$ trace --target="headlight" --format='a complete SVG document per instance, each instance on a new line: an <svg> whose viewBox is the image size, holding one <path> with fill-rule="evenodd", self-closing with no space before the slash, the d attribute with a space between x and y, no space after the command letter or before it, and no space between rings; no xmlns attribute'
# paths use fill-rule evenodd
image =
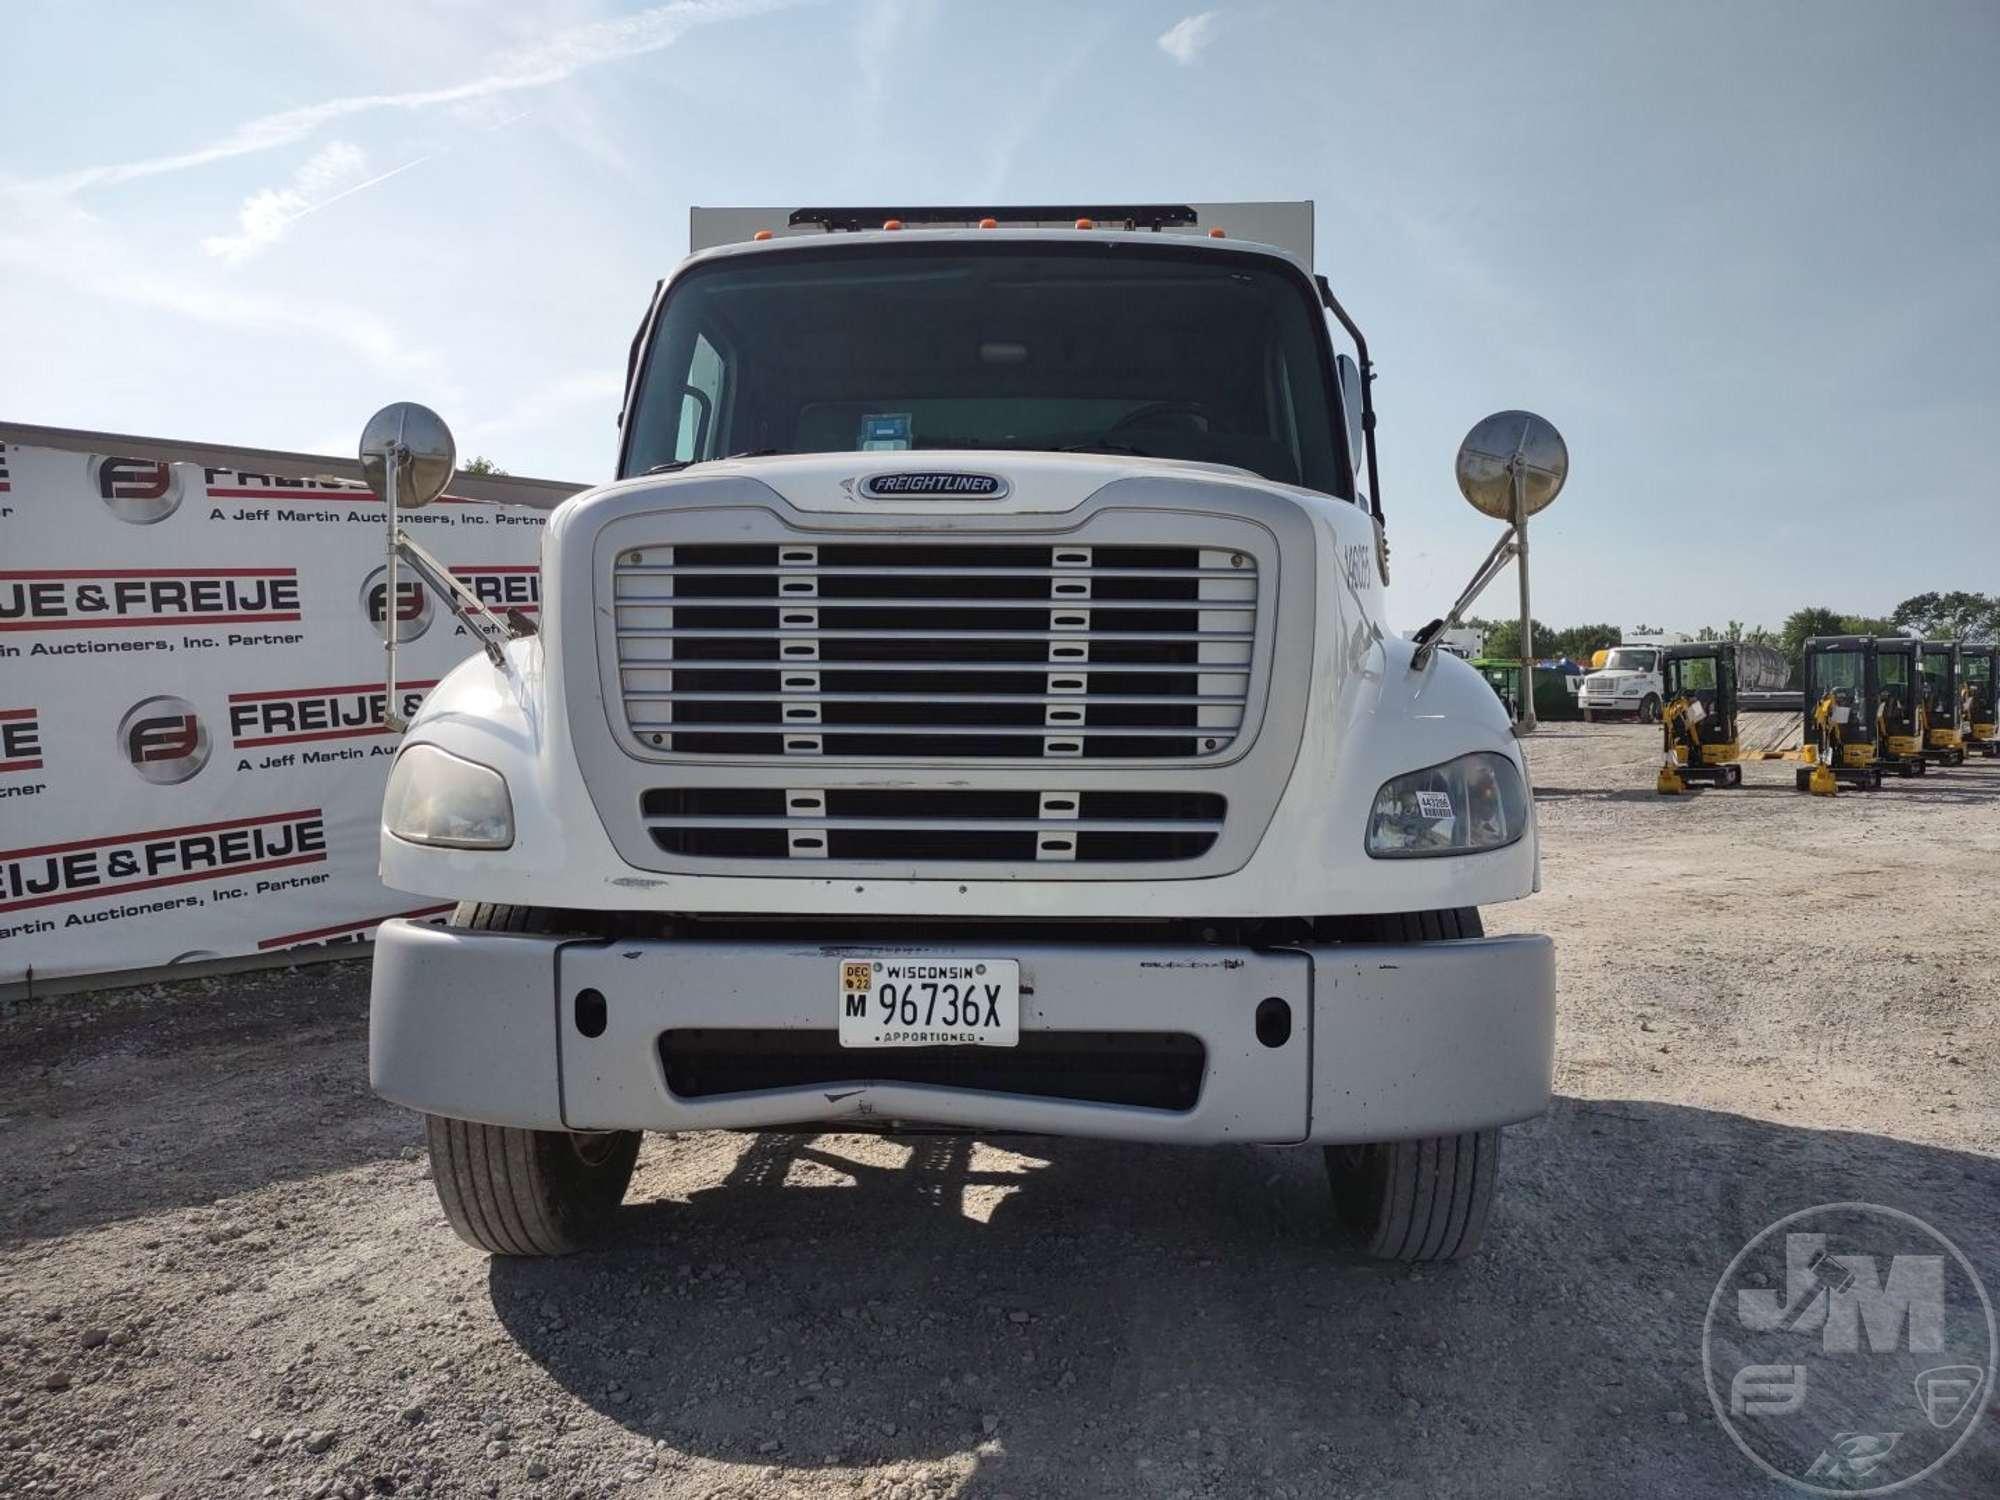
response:
<svg viewBox="0 0 2000 1500"><path fill-rule="evenodd" d="M1446 856L1499 848L1520 840L1529 825L1527 799L1521 775L1510 759L1496 752L1474 752L1440 765L1394 778L1377 791L1366 839L1366 852L1373 858L1397 858Z"/></svg>
<svg viewBox="0 0 2000 1500"><path fill-rule="evenodd" d="M468 849L505 849L514 841L511 803L506 783L499 773L430 745L418 744L406 748L394 763L385 797L382 823L395 836L419 844Z"/></svg>

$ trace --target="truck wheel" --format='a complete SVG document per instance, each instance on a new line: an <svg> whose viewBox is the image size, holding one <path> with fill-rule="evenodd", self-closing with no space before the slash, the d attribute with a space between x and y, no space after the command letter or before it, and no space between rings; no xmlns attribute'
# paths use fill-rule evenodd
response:
<svg viewBox="0 0 2000 1500"><path fill-rule="evenodd" d="M1358 1235L1368 1256L1411 1263L1450 1260L1471 1255L1480 1246L1497 1193L1500 1129L1494 1128L1440 1137L1325 1147L1325 1158L1335 1217L1342 1227ZM1388 914L1365 919L1359 941L1410 942L1483 936L1483 927L1476 907L1427 912Z"/></svg>
<svg viewBox="0 0 2000 1500"><path fill-rule="evenodd" d="M551 1256L573 1253L600 1237L623 1198L636 1162L640 1132L584 1134L505 1127L427 1115L426 1124L435 1187L449 1222L459 1237L474 1247L498 1255Z"/></svg>
<svg viewBox="0 0 2000 1500"><path fill-rule="evenodd" d="M1657 723L1660 717L1661 707L1660 699L1656 696L1648 695L1642 700L1638 715L1640 722L1649 724Z"/></svg>
<svg viewBox="0 0 2000 1500"><path fill-rule="evenodd" d="M433 1180L446 1217L459 1237L474 1247L499 1255L563 1255L583 1248L603 1232L624 1196L636 1162L641 1132L576 1133L517 1128L425 1115ZM485 903L459 903L452 925L485 931L546 932L565 929L561 915L546 909Z"/></svg>
<svg viewBox="0 0 2000 1500"><path fill-rule="evenodd" d="M1464 1258L1480 1247L1495 1196L1501 1131L1492 1128L1450 1136L1354 1146L1328 1146L1326 1158L1336 1215L1344 1227L1360 1237L1366 1254L1374 1258L1410 1262L1427 1262Z"/></svg>
<svg viewBox="0 0 2000 1500"><path fill-rule="evenodd" d="M1588 724L1596 723L1595 710L1587 708L1582 711L1583 721Z"/></svg>

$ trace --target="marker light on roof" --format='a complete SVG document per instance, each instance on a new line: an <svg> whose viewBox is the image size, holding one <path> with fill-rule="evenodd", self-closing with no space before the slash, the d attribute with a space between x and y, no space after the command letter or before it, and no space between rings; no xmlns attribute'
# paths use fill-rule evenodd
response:
<svg viewBox="0 0 2000 1500"><path fill-rule="evenodd" d="M999 226L997 218L987 217L979 221L978 227L982 229L995 229Z"/></svg>
<svg viewBox="0 0 2000 1500"><path fill-rule="evenodd" d="M756 230L753 236L753 240L759 242L768 241L774 238L774 232L767 228Z"/></svg>
<svg viewBox="0 0 2000 1500"><path fill-rule="evenodd" d="M882 227L884 231L898 231L904 228L903 222L899 219L889 219L884 221Z"/></svg>
<svg viewBox="0 0 2000 1500"><path fill-rule="evenodd" d="M1221 226L1213 227L1208 230L1208 237L1215 239L1221 239L1226 237L1225 231Z"/></svg>
<svg viewBox="0 0 2000 1500"><path fill-rule="evenodd" d="M1075 222L1075 228L1079 230L1089 230L1094 229L1095 225L1093 220L1089 218L1078 218Z"/></svg>

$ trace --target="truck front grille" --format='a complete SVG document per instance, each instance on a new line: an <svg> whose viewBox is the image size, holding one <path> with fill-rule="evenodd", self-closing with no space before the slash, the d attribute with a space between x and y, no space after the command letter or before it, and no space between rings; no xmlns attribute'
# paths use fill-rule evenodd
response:
<svg viewBox="0 0 2000 1500"><path fill-rule="evenodd" d="M1174 791L1113 791L818 788L791 789L677 787L648 789L641 797L642 820L663 853L694 858L927 862L1158 862L1194 859L1207 853L1222 830L1227 801L1220 794Z"/></svg>
<svg viewBox="0 0 2000 1500"><path fill-rule="evenodd" d="M1198 1103L1205 1064L1205 1048L1197 1036L1167 1032L1022 1031L1016 1047L940 1047L855 1050L842 1048L835 1030L686 1028L664 1032L658 1042L669 1089L684 1100L760 1090L879 1083L917 1084L1085 1102L1189 1111Z"/></svg>
<svg viewBox="0 0 2000 1500"><path fill-rule="evenodd" d="M1257 561L1249 552L1202 546L873 540L812 545L711 543L626 549L613 563L617 663L626 724L641 748L664 756L1162 760L1211 758L1228 754L1244 726L1259 601Z"/></svg>

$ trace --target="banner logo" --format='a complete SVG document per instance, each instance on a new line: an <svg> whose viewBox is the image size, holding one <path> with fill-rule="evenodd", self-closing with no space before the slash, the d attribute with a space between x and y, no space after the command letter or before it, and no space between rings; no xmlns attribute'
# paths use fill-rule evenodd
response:
<svg viewBox="0 0 2000 1500"><path fill-rule="evenodd" d="M325 862L328 853L322 810L313 808L211 823L112 835L0 852L0 912L91 900L195 881L219 881L255 872Z"/></svg>
<svg viewBox="0 0 2000 1500"><path fill-rule="evenodd" d="M251 748L388 734L385 689L378 683L330 687L260 691L230 694L229 717L233 748L239 751ZM435 680L399 683L400 712L404 718L413 717Z"/></svg>
<svg viewBox="0 0 2000 1500"><path fill-rule="evenodd" d="M43 767L41 735L38 710L31 708L0 709L0 774L37 770Z"/></svg>
<svg viewBox="0 0 2000 1500"><path fill-rule="evenodd" d="M115 456L95 456L89 459L89 472L96 494L119 520L138 525L153 525L173 514L181 503L182 487L178 470L171 463Z"/></svg>
<svg viewBox="0 0 2000 1500"><path fill-rule="evenodd" d="M296 569L260 567L189 567L156 569L86 568L0 571L0 630L45 630L299 621L300 595Z"/></svg>
<svg viewBox="0 0 2000 1500"><path fill-rule="evenodd" d="M453 565L451 571L467 585L481 602L496 613L504 616L508 610L516 610L524 614L538 614L541 600L541 582L539 565L533 564L491 565Z"/></svg>
<svg viewBox="0 0 2000 1500"><path fill-rule="evenodd" d="M434 606L429 591L418 577L407 571L399 573L394 629L397 643L406 643L422 636L429 628L434 615ZM364 615L384 639L388 638L389 628L386 622L387 566L378 566L365 577L360 593L360 603Z"/></svg>
<svg viewBox="0 0 2000 1500"><path fill-rule="evenodd" d="M313 929L285 934L260 940L257 945L258 951L360 942L371 938L381 923L398 917L411 920L428 919L427 925L441 925L445 916L456 910L456 903L446 902L379 916L372 916Z"/></svg>
<svg viewBox="0 0 2000 1500"><path fill-rule="evenodd" d="M141 778L156 785L176 785L190 780L202 770L210 758L210 738L193 705L178 697L165 695L146 698L128 710L118 725L118 740L122 753Z"/></svg>

